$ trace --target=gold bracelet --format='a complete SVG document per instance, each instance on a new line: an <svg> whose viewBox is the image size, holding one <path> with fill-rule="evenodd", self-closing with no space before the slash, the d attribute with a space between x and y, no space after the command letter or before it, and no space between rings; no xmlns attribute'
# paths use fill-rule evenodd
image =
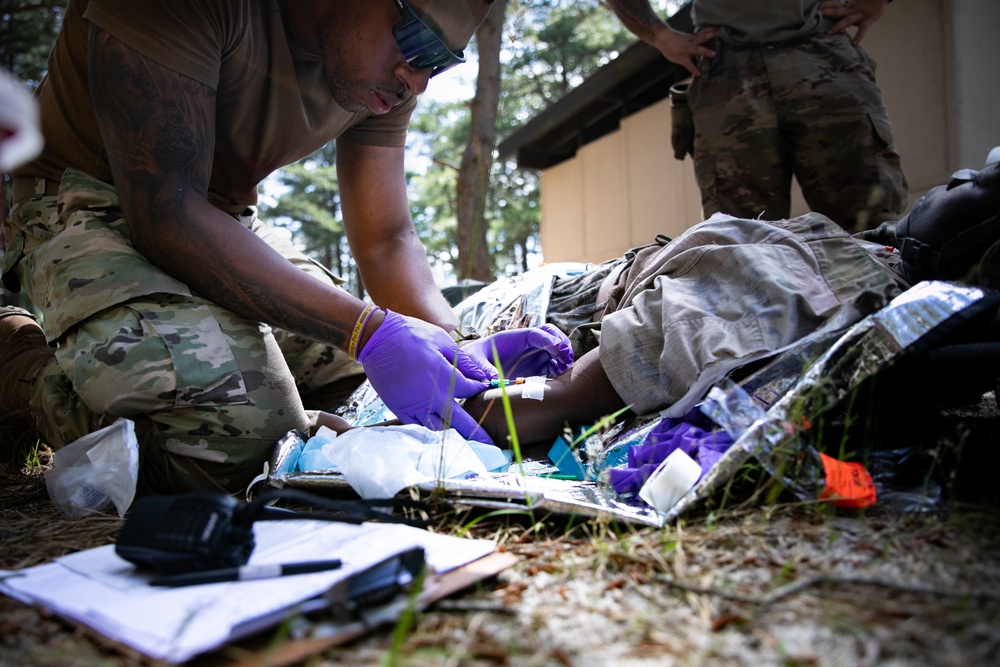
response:
<svg viewBox="0 0 1000 667"><path fill-rule="evenodd" d="M355 325L350 339L348 351L349 358L354 362L356 359L357 347L363 328L371 314L376 308L375 306L370 304L365 306L358 318Z"/></svg>

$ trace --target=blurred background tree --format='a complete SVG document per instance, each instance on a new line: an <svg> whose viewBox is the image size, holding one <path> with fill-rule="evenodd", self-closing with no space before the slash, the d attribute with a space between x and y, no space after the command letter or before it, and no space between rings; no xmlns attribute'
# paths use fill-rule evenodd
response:
<svg viewBox="0 0 1000 667"><path fill-rule="evenodd" d="M3 0L0 10L0 66L32 88L40 81L47 68L47 58L62 19L65 0Z"/></svg>
<svg viewBox="0 0 1000 667"><path fill-rule="evenodd" d="M464 151L483 140L472 133L470 103L463 101L448 102L421 100L410 129L427 166L409 180L415 223L433 258L448 281L475 278L483 280L520 273L540 264L538 172L518 169L514 160L497 161L495 147L500 140L586 79L590 74L635 41L606 6L596 0L573 2L569 0L509 0L504 17L501 46L496 56L499 60L499 91L488 178L478 201L483 216L476 221L485 233L486 259L474 264L477 269L488 268L488 273L474 273L462 266L457 243L457 210L439 205L450 197L455 202L455 177L446 174L457 169ZM479 68L484 68L483 55L479 55Z"/></svg>

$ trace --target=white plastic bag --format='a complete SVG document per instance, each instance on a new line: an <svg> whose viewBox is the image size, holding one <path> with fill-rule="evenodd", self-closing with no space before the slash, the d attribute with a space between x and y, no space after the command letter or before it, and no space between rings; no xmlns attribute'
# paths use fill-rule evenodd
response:
<svg viewBox="0 0 1000 667"><path fill-rule="evenodd" d="M397 426L377 426L353 429L339 435L321 428L312 447L302 454L310 466L340 471L350 486L363 498L390 498L404 488L429 481L474 475L484 475L496 466L510 465L500 448L464 440L455 429L433 431L418 425Z"/></svg>
<svg viewBox="0 0 1000 667"><path fill-rule="evenodd" d="M55 505L65 516L78 517L105 511L113 506L122 517L134 499L138 473L138 445L132 420L121 418L111 425L81 438L54 452L54 464L44 475L49 495Z"/></svg>

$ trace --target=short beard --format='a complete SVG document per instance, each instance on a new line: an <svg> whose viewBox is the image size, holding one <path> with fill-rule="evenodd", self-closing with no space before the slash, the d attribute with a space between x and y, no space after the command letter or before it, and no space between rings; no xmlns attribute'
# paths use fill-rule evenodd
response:
<svg viewBox="0 0 1000 667"><path fill-rule="evenodd" d="M334 100L341 108L352 113L361 113L369 108L348 93L353 88L345 77L338 73L328 71L325 74L326 81Z"/></svg>
<svg viewBox="0 0 1000 667"><path fill-rule="evenodd" d="M365 103L359 100L350 92L356 88L342 72L331 70L328 64L331 60L329 50L336 49L337 25L336 18L328 14L319 28L319 32L325 79L334 101L343 109L352 113L359 113L367 110ZM333 61L341 63L345 60L341 57L335 57Z"/></svg>

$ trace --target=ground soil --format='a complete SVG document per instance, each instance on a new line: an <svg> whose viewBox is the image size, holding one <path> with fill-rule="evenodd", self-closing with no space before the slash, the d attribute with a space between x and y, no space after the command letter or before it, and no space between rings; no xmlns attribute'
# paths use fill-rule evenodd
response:
<svg viewBox="0 0 1000 667"><path fill-rule="evenodd" d="M348 645L328 649L304 662L309 665L696 665L1000 665L1000 515L995 508L951 506L931 512L904 513L886 508L860 513L781 501L764 504L758 499L746 506L692 514L673 527L637 529L596 521L569 526L562 517L484 517L442 508L437 529L454 532L472 523L471 536L495 540L499 548L520 556L518 564L474 590L448 598L418 616L413 627L397 641L392 628L384 628ZM15 569L45 562L59 555L113 541L121 522L117 517L63 519L50 504L40 475L6 472L0 482L0 569ZM158 664L117 648L43 611L0 596L0 665L114 666ZM286 635L275 635L273 642L289 641Z"/></svg>

